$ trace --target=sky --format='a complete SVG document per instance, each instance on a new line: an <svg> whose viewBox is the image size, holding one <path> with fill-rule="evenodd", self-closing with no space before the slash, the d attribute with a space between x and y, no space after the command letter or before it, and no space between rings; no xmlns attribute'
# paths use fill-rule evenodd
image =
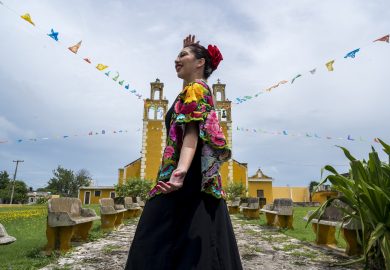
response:
<svg viewBox="0 0 390 270"><path fill-rule="evenodd" d="M252 175L259 168L274 179L274 186L307 186L309 182L321 180L321 168L328 164L333 165L340 172L348 172L348 162L338 145L347 147L354 156L360 159L367 158L372 145L378 151L382 160L388 160L379 145L372 140L377 137L390 144L388 73L390 69L390 44L371 41L390 33L390 2L384 0L372 1L349 0L341 1L278 0L220 1L121 1L117 0L107 1L54 1L42 0L20 1L2 0L0 7L0 142L9 141L0 145L0 171L5 170L12 176L15 169L14 160L25 160L19 165L17 177L33 188L45 187L58 165L76 171L85 168L90 172L96 185L112 185L117 183L118 169L140 157L143 102L94 67L98 63L106 64L113 73L119 72L121 77L146 98L150 96L150 83L159 78L164 84L164 94L171 104L174 97L180 92L182 82L177 78L173 61L181 49L183 37L194 33L203 45L216 44L222 52L224 59L208 81L211 86L219 78L226 86L226 93L229 100L259 92L282 80L290 80L298 74L303 74L292 83L288 83L232 108L233 130L233 158L248 165L248 174ZM287 131L289 136L252 132L253 128L276 132ZM36 28L19 17L26 12L30 13ZM76 56L67 49L81 40L82 44ZM51 28L59 32L59 43L48 37ZM355 58L344 59L345 53L360 48ZM335 59L333 72L326 71L325 62ZM319 135L322 139L293 136L307 133ZM106 135L87 136L90 131L100 132L105 129ZM325 136L346 138L344 140L324 139ZM236 126L248 128L249 132L236 130ZM90 57L92 64L82 61L83 57ZM50 139L33 141L27 139L43 137ZM128 130L114 135L114 130ZM349 134L357 141L346 140ZM314 76L308 72L316 67ZM27 140L18 144L17 139Z"/></svg>

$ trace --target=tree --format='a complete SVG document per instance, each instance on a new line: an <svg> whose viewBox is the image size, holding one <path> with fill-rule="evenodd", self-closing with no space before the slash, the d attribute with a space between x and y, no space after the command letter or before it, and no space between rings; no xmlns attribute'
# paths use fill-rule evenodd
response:
<svg viewBox="0 0 390 270"><path fill-rule="evenodd" d="M15 181L14 190L13 203L27 203L28 197L27 198L28 188L24 181L18 180Z"/></svg>
<svg viewBox="0 0 390 270"><path fill-rule="evenodd" d="M314 190L315 187L319 185L319 182L313 181L311 181L309 185L309 189L310 203L312 200L312 194Z"/></svg>
<svg viewBox="0 0 390 270"><path fill-rule="evenodd" d="M66 197L77 197L78 189L82 186L89 186L92 179L90 174L85 168L75 173L71 169L66 169L60 166L58 166L56 170L53 170L53 177L48 181L48 185L43 189L47 191L51 191L53 194L57 194Z"/></svg>
<svg viewBox="0 0 390 270"><path fill-rule="evenodd" d="M1 171L0 174L0 189L4 189L9 186L7 185L10 183L10 179L8 173L5 171Z"/></svg>
<svg viewBox="0 0 390 270"><path fill-rule="evenodd" d="M2 203L9 203L10 201L11 190L12 186L12 182L7 172L6 171L2 171L1 173L0 171L0 198L2 199ZM26 184L22 181L20 180L16 180L15 183L14 192L13 203L26 203L27 201L27 196L28 188Z"/></svg>

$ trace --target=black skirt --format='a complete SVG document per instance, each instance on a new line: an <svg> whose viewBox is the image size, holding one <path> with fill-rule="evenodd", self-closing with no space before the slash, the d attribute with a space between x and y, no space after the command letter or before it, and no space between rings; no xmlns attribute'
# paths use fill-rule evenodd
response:
<svg viewBox="0 0 390 270"><path fill-rule="evenodd" d="M129 253L125 270L194 270L240 270L242 267L236 240L225 200L216 198L201 191L201 148L202 142L199 138L198 146L192 162L184 181L182 189L166 194L160 194L147 201L139 221ZM172 108L167 112L167 130L169 130L169 121Z"/></svg>
<svg viewBox="0 0 390 270"><path fill-rule="evenodd" d="M159 195L147 202L139 222L130 250L126 266L127 270L142 270L163 269L170 270L179 269L188 270L193 269L214 270L238 270L242 268L236 241L225 201L200 192L197 196L183 198L178 191L165 195Z"/></svg>

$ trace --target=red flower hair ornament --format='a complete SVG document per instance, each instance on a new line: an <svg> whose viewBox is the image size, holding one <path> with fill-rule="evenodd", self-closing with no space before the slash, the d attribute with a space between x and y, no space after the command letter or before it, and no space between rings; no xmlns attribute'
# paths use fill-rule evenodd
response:
<svg viewBox="0 0 390 270"><path fill-rule="evenodd" d="M219 64L223 59L223 57L217 46L213 45L208 45L208 49L207 49L211 59L211 67L213 71L216 70Z"/></svg>

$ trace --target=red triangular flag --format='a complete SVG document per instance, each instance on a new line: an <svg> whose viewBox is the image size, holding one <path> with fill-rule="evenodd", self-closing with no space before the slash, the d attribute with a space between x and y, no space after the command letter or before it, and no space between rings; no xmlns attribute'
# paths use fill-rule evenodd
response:
<svg viewBox="0 0 390 270"><path fill-rule="evenodd" d="M389 43L389 41L390 35L388 35L390 34L386 35L373 41L374 42L379 41L383 41Z"/></svg>

